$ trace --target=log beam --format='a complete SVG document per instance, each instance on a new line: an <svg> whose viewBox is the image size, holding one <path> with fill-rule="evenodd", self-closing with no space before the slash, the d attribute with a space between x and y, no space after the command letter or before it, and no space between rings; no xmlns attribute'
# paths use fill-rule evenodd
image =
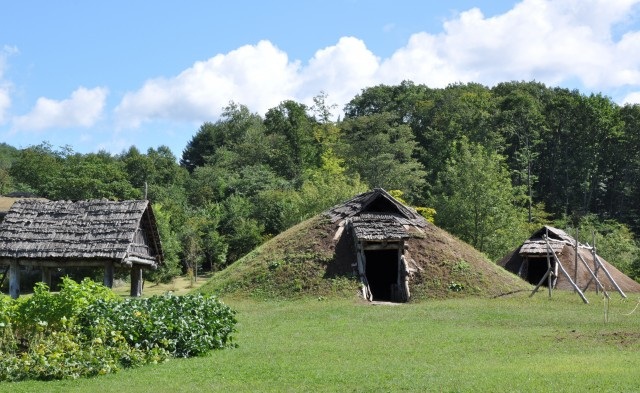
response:
<svg viewBox="0 0 640 393"><path fill-rule="evenodd" d="M114 278L114 266L113 262L108 262L105 264L105 268L103 282L104 286L108 287L109 288L113 288Z"/></svg>
<svg viewBox="0 0 640 393"><path fill-rule="evenodd" d="M142 294L142 267L135 265L131 269L131 284L130 297L140 297Z"/></svg>
<svg viewBox="0 0 640 393"><path fill-rule="evenodd" d="M9 293L12 299L17 299L20 295L20 266L17 260L13 259L10 263L9 276Z"/></svg>

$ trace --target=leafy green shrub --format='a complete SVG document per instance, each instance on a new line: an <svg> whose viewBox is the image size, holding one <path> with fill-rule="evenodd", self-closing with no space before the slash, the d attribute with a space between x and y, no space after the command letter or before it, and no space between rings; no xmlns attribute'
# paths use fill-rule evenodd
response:
<svg viewBox="0 0 640 393"><path fill-rule="evenodd" d="M62 281L60 292L56 294L50 292L46 284L38 283L34 288L33 296L17 302L15 317L15 324L17 329L25 334L40 325L45 325L54 330L61 328L61 321L74 319L82 310L99 299L116 299L117 297L110 289L89 279L84 279L81 283L77 283L66 276Z"/></svg>
<svg viewBox="0 0 640 393"><path fill-rule="evenodd" d="M235 331L235 312L212 296L190 295L180 297L170 294L144 299L139 298L122 300L107 288L90 280L84 280L78 284L67 278L59 294L50 293L44 284L37 285L33 297L15 300L5 296L0 296L0 381L17 381L27 379L39 379L44 380L74 378L107 374L125 368L164 361L171 356L187 357L201 355L212 349L221 348L232 345L231 333Z"/></svg>
<svg viewBox="0 0 640 393"><path fill-rule="evenodd" d="M213 349L220 349L232 344L232 334L235 330L235 312L212 296L204 296L200 294L179 296L168 293L161 296L154 296L150 298L131 298L120 302L105 300L98 301L86 309L81 318L81 324L89 337L102 338L106 332L119 331L131 346L147 350L158 348L168 351L172 355L178 357L186 357L202 355Z"/></svg>

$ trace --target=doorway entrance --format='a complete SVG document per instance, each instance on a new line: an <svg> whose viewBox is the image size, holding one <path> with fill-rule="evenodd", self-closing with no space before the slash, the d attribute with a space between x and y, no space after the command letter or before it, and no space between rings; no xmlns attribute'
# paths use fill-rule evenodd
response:
<svg viewBox="0 0 640 393"><path fill-rule="evenodd" d="M537 258L527 257L528 269L526 278L528 282L534 285L538 284L548 270L547 261L547 257L541 258ZM555 261L552 257L551 261L551 270L554 271L555 269ZM548 280L545 280L542 284L542 286L548 287Z"/></svg>
<svg viewBox="0 0 640 393"><path fill-rule="evenodd" d="M386 249L382 250L365 250L366 267L365 272L366 276L372 296L374 301L397 301L394 297L394 293L396 293L399 281L398 273L399 271L399 253L398 249Z"/></svg>

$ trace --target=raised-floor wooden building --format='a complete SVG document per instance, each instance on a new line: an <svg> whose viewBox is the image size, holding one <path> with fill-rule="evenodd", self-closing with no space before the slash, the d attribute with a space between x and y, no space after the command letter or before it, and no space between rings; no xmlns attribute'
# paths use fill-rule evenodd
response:
<svg viewBox="0 0 640 393"><path fill-rule="evenodd" d="M113 285L114 269L121 268L131 270L131 296L140 296L142 292L142 269L156 269L163 261L163 253L154 215L149 201L143 200L115 201L102 200L70 201L53 201L30 199L22 199L14 203L0 224L0 267L9 272L9 293L14 299L20 295L20 274L23 267L41 268L43 282L51 285L51 268L92 267L104 269L104 284L109 287Z"/></svg>

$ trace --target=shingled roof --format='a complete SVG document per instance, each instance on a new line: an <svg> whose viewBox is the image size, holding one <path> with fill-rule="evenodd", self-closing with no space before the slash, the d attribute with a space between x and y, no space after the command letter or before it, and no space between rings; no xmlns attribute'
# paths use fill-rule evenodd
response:
<svg viewBox="0 0 640 393"><path fill-rule="evenodd" d="M93 259L110 260L121 263L135 261L155 266L162 261L162 247L150 203L145 200L113 201L103 200L77 201L52 201L25 199L15 202L0 225L0 258L15 259L39 259L67 261Z"/></svg>
<svg viewBox="0 0 640 393"><path fill-rule="evenodd" d="M375 241L396 241L408 239L409 235L402 225L398 223L395 217L381 214L362 214L362 215L351 218L351 223L355 236L358 240Z"/></svg>
<svg viewBox="0 0 640 393"><path fill-rule="evenodd" d="M397 222L402 225L408 225L423 228L427 225L426 219L411 208L401 203L382 188L375 188L373 190L360 194L349 200L328 210L324 214L330 218L333 222L338 222L348 218L360 215L366 213L381 213L388 217L394 217Z"/></svg>

